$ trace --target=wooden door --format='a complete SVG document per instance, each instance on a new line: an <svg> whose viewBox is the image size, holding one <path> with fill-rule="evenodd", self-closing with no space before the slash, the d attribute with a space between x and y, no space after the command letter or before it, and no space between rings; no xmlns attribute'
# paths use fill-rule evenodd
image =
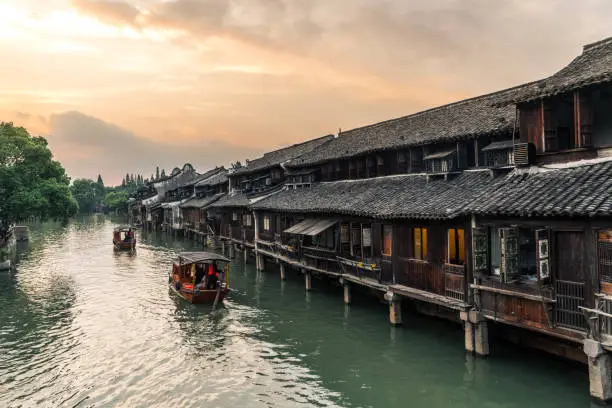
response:
<svg viewBox="0 0 612 408"><path fill-rule="evenodd" d="M580 307L585 305L585 296L587 292L587 279L585 269L584 238L584 231L559 231L555 233L554 247L555 259L554 269L555 279L556 305L555 322L559 326L577 330L586 330L586 322Z"/></svg>

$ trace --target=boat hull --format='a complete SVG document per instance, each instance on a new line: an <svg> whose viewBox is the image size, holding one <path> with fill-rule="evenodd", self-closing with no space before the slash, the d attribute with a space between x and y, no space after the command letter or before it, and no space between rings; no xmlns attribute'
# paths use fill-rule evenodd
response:
<svg viewBox="0 0 612 408"><path fill-rule="evenodd" d="M117 250L133 250L135 249L136 243L135 241L131 242L126 242L123 241L119 242L114 242L114 248Z"/></svg>
<svg viewBox="0 0 612 408"><path fill-rule="evenodd" d="M198 294L198 292L194 292L190 290L177 290L173 284L170 284L169 286L171 290L184 299L190 303L195 304L213 304L215 299L217 295L217 290L200 290ZM219 302L222 302L225 297L231 290L227 288L222 288L219 293Z"/></svg>

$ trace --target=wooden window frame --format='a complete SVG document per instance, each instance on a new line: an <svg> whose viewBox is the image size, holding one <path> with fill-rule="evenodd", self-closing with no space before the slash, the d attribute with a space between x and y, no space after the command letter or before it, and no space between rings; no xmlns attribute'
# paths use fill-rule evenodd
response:
<svg viewBox="0 0 612 408"><path fill-rule="evenodd" d="M428 232L427 227L413 227L412 230L413 245L412 246L412 258L417 260L426 261L428 260ZM417 240L417 230L420 237ZM418 245L418 250L416 249ZM425 245L422 244L425 243Z"/></svg>
<svg viewBox="0 0 612 408"><path fill-rule="evenodd" d="M264 231L270 231L271 229L271 217L268 215L264 215L263 220L263 227Z"/></svg>
<svg viewBox="0 0 612 408"><path fill-rule="evenodd" d="M465 228L447 228L447 241L446 260L447 264L451 265L464 266L465 264ZM454 258L451 257L451 233L453 234L452 239L454 240L454 244L455 254ZM463 243L461 246L461 241L459 231L462 231L463 235ZM461 251L461 247L463 247L463 251Z"/></svg>
<svg viewBox="0 0 612 408"><path fill-rule="evenodd" d="M388 224L383 224L382 229L382 235L381 252L383 256L391 257L393 252L392 248L393 246L393 229L392 225ZM386 247L386 238L387 232L389 235L389 244L387 249ZM388 249L388 252L385 250Z"/></svg>

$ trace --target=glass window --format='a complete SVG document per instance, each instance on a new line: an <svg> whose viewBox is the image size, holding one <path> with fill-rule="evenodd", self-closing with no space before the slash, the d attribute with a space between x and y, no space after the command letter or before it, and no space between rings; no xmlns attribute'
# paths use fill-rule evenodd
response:
<svg viewBox="0 0 612 408"><path fill-rule="evenodd" d="M600 280L605 282L612 283L612 230L603 230L598 232L598 259Z"/></svg>
<svg viewBox="0 0 612 408"><path fill-rule="evenodd" d="M263 223L264 224L263 226L264 230L269 231L270 229L270 217L268 216L264 216Z"/></svg>
<svg viewBox="0 0 612 408"><path fill-rule="evenodd" d="M426 260L427 258L427 228L419 227L413 229L413 241L414 245L413 252L413 256L415 259Z"/></svg>
<svg viewBox="0 0 612 408"><path fill-rule="evenodd" d="M499 229L491 227L489 230L490 260L491 266L490 273L497 276L500 276L501 254L501 244L500 240Z"/></svg>
<svg viewBox="0 0 612 408"><path fill-rule="evenodd" d="M448 245L447 261L449 264L460 265L464 265L465 261L465 249L464 242L465 238L463 229L456 229L448 229L447 239Z"/></svg>
<svg viewBox="0 0 612 408"><path fill-rule="evenodd" d="M391 256L392 254L392 229L391 225L384 225L383 228L383 246L382 244L383 251L383 255L387 256Z"/></svg>

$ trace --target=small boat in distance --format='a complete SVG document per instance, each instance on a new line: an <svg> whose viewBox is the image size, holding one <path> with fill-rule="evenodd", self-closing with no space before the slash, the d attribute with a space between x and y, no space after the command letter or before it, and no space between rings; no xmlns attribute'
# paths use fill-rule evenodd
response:
<svg viewBox="0 0 612 408"><path fill-rule="evenodd" d="M134 228L127 226L119 226L114 229L113 234L113 243L115 250L135 250L136 244L136 240L134 232Z"/></svg>
<svg viewBox="0 0 612 408"><path fill-rule="evenodd" d="M178 263L174 263L169 278L169 285L172 290L184 299L193 304L212 303L215 305L223 300L229 291L229 259L221 255L210 252L184 252L179 254Z"/></svg>

